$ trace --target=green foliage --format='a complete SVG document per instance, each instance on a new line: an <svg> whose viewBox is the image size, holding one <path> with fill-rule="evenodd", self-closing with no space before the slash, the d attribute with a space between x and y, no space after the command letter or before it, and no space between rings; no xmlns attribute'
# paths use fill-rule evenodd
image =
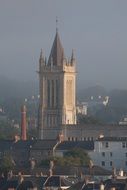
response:
<svg viewBox="0 0 127 190"><path fill-rule="evenodd" d="M78 166L89 165L90 158L89 157L87 153L82 149L76 148L78 149L74 149L65 153L64 156L65 157L60 158L62 157L56 157L54 160L57 165L64 166Z"/></svg>
<svg viewBox="0 0 127 190"><path fill-rule="evenodd" d="M81 114L78 114L77 119L78 117L78 123L81 124L102 124L102 122L100 120L93 116L88 116L90 115L86 116Z"/></svg>
<svg viewBox="0 0 127 190"><path fill-rule="evenodd" d="M16 134L19 134L19 129L15 128L12 126L11 125L9 122L5 122L1 121L0 124L0 139L13 139Z"/></svg>
<svg viewBox="0 0 127 190"><path fill-rule="evenodd" d="M7 155L3 157L0 163L0 171L3 172L8 172L8 171L13 169L14 165L10 156L8 155Z"/></svg>
<svg viewBox="0 0 127 190"><path fill-rule="evenodd" d="M40 164L40 166L49 166L50 162L50 159L44 159L46 160L42 160Z"/></svg>

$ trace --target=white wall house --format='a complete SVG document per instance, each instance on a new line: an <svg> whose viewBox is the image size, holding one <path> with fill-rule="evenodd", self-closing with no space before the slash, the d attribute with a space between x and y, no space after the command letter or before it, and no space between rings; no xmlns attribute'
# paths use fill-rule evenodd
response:
<svg viewBox="0 0 127 190"><path fill-rule="evenodd" d="M92 162L93 160L94 165L97 165L105 168L106 169L112 170L113 167L117 169L122 169L126 171L127 171L127 137L104 137L100 138L94 142L94 151L89 152L89 157L90 155Z"/></svg>

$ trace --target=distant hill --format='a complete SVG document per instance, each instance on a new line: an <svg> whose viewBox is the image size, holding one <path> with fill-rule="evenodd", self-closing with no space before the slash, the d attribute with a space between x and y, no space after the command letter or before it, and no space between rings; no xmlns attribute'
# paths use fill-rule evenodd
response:
<svg viewBox="0 0 127 190"><path fill-rule="evenodd" d="M14 98L12 99L16 98L20 98L25 99L23 98L31 97L33 95L38 94L38 85L37 81L30 81L24 82L18 81L11 79L1 76L0 77L0 102L5 101L7 99Z"/></svg>
<svg viewBox="0 0 127 190"><path fill-rule="evenodd" d="M110 103L112 106L123 107L127 107L127 90L113 89L115 90L110 91L109 95L110 97Z"/></svg>
<svg viewBox="0 0 127 190"><path fill-rule="evenodd" d="M101 97L106 96L107 96L108 93L107 92L105 88L101 86L97 85L98 86L94 86L83 89L84 90L79 90L77 93L78 100L83 101L89 101L91 97L92 95L96 101L97 98L98 99L99 96L103 96Z"/></svg>
<svg viewBox="0 0 127 190"><path fill-rule="evenodd" d="M78 90L77 93L77 100L86 102L90 100L91 96L95 97L94 98L94 101L97 101L99 96L103 97L108 95L109 97L109 103L107 107L102 106L99 111L98 109L94 116L98 118L101 121L111 123L117 122L123 117L127 115L127 90L113 89L115 90L107 91L104 87L97 85L99 86L94 86L86 88L87 89ZM20 119L20 108L23 103L25 98L30 99L33 95L37 97L39 90L38 91L39 82L37 81L30 81L24 82L18 81L4 77L0 76L0 106L3 106L8 117L12 119Z"/></svg>

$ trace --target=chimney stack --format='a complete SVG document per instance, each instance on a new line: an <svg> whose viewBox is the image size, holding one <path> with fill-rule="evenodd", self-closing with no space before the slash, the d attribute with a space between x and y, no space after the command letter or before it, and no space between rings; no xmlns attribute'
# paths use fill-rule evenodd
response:
<svg viewBox="0 0 127 190"><path fill-rule="evenodd" d="M27 140L26 137L26 107L24 104L21 108L21 139L23 140Z"/></svg>

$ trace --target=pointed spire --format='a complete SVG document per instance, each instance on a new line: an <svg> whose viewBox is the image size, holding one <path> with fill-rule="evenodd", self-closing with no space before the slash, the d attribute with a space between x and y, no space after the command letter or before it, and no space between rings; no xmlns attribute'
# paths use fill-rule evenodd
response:
<svg viewBox="0 0 127 190"><path fill-rule="evenodd" d="M44 57L42 49L41 48L40 57L39 61L41 62L44 62Z"/></svg>
<svg viewBox="0 0 127 190"><path fill-rule="evenodd" d="M45 64L44 56L43 53L42 49L41 49L39 61L39 71L41 71L42 65Z"/></svg>
<svg viewBox="0 0 127 190"><path fill-rule="evenodd" d="M54 66L55 65L59 66L63 64L64 54L64 50L61 43L58 32L58 31L57 29L56 34L53 44L49 58L48 63L48 65L51 65L52 62Z"/></svg>
<svg viewBox="0 0 127 190"><path fill-rule="evenodd" d="M74 64L75 60L74 49L72 49L71 62L72 66Z"/></svg>

